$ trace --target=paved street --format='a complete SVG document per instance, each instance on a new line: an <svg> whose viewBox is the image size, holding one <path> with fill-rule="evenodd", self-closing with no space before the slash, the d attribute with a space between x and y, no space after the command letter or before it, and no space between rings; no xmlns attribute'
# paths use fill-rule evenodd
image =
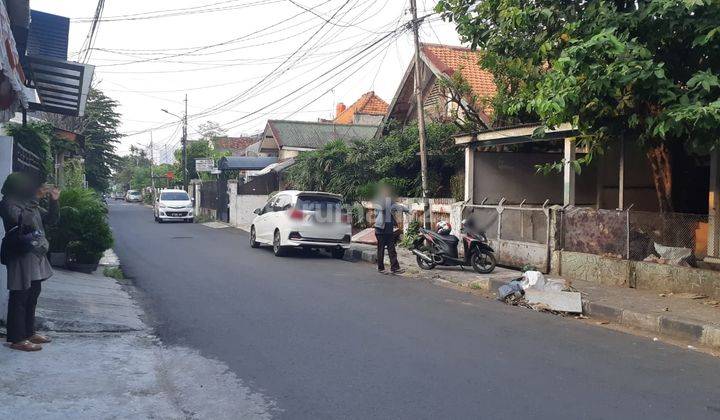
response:
<svg viewBox="0 0 720 420"><path fill-rule="evenodd" d="M416 281L376 274L369 264L339 261L319 256L293 256L278 260L268 249L249 249L246 234L236 229L213 229L197 224L154 224L151 210L138 204L110 203L110 218L116 240L115 249L126 273L140 290L151 321L164 343L188 346L227 364L244 383L276 402L279 418L395 418L544 418L548 419L613 418L720 418L720 361L704 354L562 318L504 305L497 302Z"/></svg>

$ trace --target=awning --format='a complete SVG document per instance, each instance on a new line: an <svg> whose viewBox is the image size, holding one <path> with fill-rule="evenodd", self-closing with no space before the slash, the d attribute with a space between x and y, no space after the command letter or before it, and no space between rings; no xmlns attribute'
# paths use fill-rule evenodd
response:
<svg viewBox="0 0 720 420"><path fill-rule="evenodd" d="M270 165L277 162L277 157L222 157L218 163L218 167L221 171L234 170L261 170Z"/></svg>
<svg viewBox="0 0 720 420"><path fill-rule="evenodd" d="M294 157L286 160L269 165L263 169L253 174L253 176L258 176L266 174L272 172L278 173L283 171L287 168L293 165L295 162Z"/></svg>
<svg viewBox="0 0 720 420"><path fill-rule="evenodd" d="M562 124L558 127L545 129L541 135L537 134L538 131L542 126L538 124L526 124L512 127L504 127L464 134L458 134L453 136L455 140L455 144L461 146L493 146L537 142L544 141L561 140L565 138L577 136L579 133L577 129L570 124Z"/></svg>
<svg viewBox="0 0 720 420"><path fill-rule="evenodd" d="M92 77L95 66L53 58L36 56L26 56L26 60L30 70L30 77L36 90L40 103L29 103L31 110L48 112L72 116L83 116Z"/></svg>

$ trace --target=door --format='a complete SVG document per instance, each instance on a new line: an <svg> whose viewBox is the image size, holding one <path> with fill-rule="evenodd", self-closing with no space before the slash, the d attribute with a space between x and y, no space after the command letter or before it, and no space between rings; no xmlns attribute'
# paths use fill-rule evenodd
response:
<svg viewBox="0 0 720 420"><path fill-rule="evenodd" d="M272 220L274 209L273 205L277 201L277 197L273 197L267 201L265 205L261 210L261 212L255 220L254 223L256 235L256 241L264 243L272 243L272 228L273 230Z"/></svg>
<svg viewBox="0 0 720 420"><path fill-rule="evenodd" d="M228 206L229 200L229 195L227 189L228 184L227 179L224 173L219 176L217 183L217 196L216 209L217 219L224 222L229 222L229 210Z"/></svg>

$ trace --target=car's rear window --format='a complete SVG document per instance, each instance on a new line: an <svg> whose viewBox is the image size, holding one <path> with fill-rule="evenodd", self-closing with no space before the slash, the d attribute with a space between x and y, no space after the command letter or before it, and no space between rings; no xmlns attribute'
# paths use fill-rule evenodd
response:
<svg viewBox="0 0 720 420"><path fill-rule="evenodd" d="M189 200L189 196L184 192L165 192L160 194L160 200L167 201L187 201Z"/></svg>
<svg viewBox="0 0 720 420"><path fill-rule="evenodd" d="M342 202L336 198L321 196L300 196L297 200L297 207L303 210L322 211L340 211Z"/></svg>

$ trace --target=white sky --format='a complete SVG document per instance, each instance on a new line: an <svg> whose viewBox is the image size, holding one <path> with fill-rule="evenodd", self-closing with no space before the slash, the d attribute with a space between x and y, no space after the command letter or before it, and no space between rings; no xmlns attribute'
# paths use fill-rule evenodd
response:
<svg viewBox="0 0 720 420"><path fill-rule="evenodd" d="M184 93L188 93L189 137L194 138L198 125L209 120L220 123L232 135L253 134L262 130L268 118L315 121L319 118L332 118L337 101L350 105L366 91L373 90L389 103L413 53L411 34L408 30L397 38L389 38L363 53L363 48L410 19L407 0L106 0L103 18L89 63L97 66L94 81L97 86L120 103L123 133L135 133L165 125L152 131L156 160L169 161L175 148L179 147L180 130L175 118L162 112L162 108L181 115ZM87 19L94 14L98 0L31 0L31 9L71 17L69 60L75 60L89 30ZM421 39L426 42L460 45L453 26L434 17L422 26ZM123 137L119 151L126 154L131 144L148 145L150 132ZM418 0L419 16L432 12L435 0ZM260 85L255 86L303 44L307 44ZM321 29L324 19L302 9L298 4L328 19L337 11L335 19ZM241 94L252 87L249 92L218 110L209 109ZM147 19L149 12L172 13L177 15ZM198 7L217 10L198 14ZM209 48L200 48L219 43L224 44ZM306 83L311 84L293 94Z"/></svg>

